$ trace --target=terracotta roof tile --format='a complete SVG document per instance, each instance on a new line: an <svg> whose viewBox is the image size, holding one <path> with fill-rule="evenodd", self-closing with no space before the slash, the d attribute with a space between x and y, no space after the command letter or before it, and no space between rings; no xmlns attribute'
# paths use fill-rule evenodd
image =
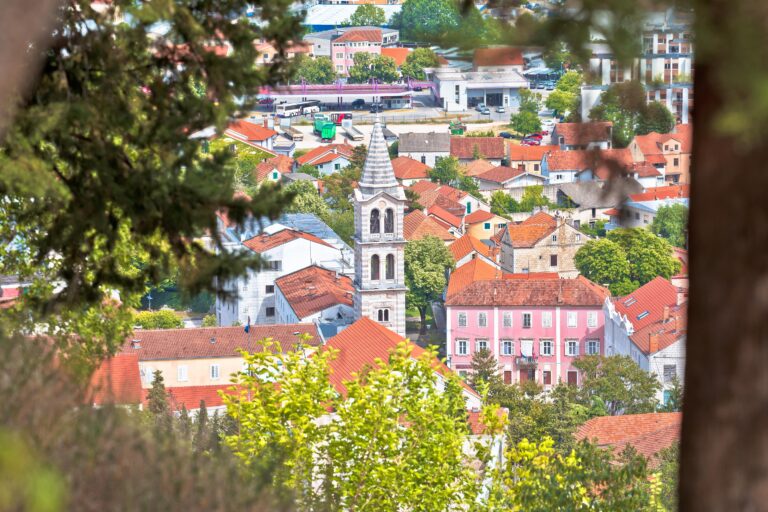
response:
<svg viewBox="0 0 768 512"><path fill-rule="evenodd" d="M586 123L559 123L555 125L554 131L557 137L564 137L564 145L579 146L585 146L592 142L611 141L611 132L612 122L588 122Z"/></svg>
<svg viewBox="0 0 768 512"><path fill-rule="evenodd" d="M314 265L276 279L275 283L298 318L302 319L336 305L343 305L352 306L354 289L351 278L338 274L334 271Z"/></svg>
<svg viewBox="0 0 768 512"><path fill-rule="evenodd" d="M428 177L429 166L411 158L403 156L391 160L395 176L398 180L411 179L427 179Z"/></svg>
<svg viewBox="0 0 768 512"><path fill-rule="evenodd" d="M272 234L262 233L243 242L244 246L257 253L262 253L284 244L291 242L298 239L302 239L332 248L330 244L314 235L288 228L287 228Z"/></svg>
<svg viewBox="0 0 768 512"><path fill-rule="evenodd" d="M667 134L661 134L656 132L652 132L646 135L637 135L634 140L641 152L645 155L646 159L650 161L649 157L654 156L663 155L663 147L664 143L674 139L680 142L680 153L692 153L693 131L693 126L690 124L681 125L676 125L674 132Z"/></svg>
<svg viewBox="0 0 768 512"><path fill-rule="evenodd" d="M245 120L239 120L230 124L226 129L225 134L237 139L254 142L260 142L276 136L279 134L274 130Z"/></svg>
<svg viewBox="0 0 768 512"><path fill-rule="evenodd" d="M473 177L481 174L495 167L495 165L488 161L484 159L478 159L470 162L464 166L464 175L466 176Z"/></svg>
<svg viewBox="0 0 768 512"><path fill-rule="evenodd" d="M418 240L428 236L434 236L444 241L452 241L456 239L450 232L432 217L427 216L420 210L415 210L404 216L403 225L404 236L406 240Z"/></svg>
<svg viewBox="0 0 768 512"><path fill-rule="evenodd" d="M685 185L673 185L647 188L643 193L629 195L629 199L634 202L639 202L679 198L690 198L690 185L683 184Z"/></svg>
<svg viewBox="0 0 768 512"><path fill-rule="evenodd" d="M487 159L500 159L505 157L505 150L504 139L500 137L474 137L452 136L450 140L450 152L451 156L461 159L470 159L474 158L476 147L481 156Z"/></svg>
<svg viewBox="0 0 768 512"><path fill-rule="evenodd" d="M219 384L217 385L183 386L175 387L167 387L168 401L172 411L179 411L184 407L189 411L199 410L201 401L205 401L205 407L220 407L225 404L219 392L230 394L234 394L231 384ZM143 400L145 405L149 402L145 393Z"/></svg>
<svg viewBox="0 0 768 512"><path fill-rule="evenodd" d="M475 67L482 66L524 66L523 54L520 49L512 47L495 47L491 48L479 48L474 50L473 63Z"/></svg>
<svg viewBox="0 0 768 512"><path fill-rule="evenodd" d="M637 177L656 177L661 176L661 172L649 162L635 162L628 168L628 172L639 175Z"/></svg>
<svg viewBox="0 0 768 512"><path fill-rule="evenodd" d="M468 286L475 282L480 281L491 280L500 278L502 274L500 269L488 263L484 260L480 258L475 258L457 268L451 273L448 284L446 293L446 297L450 297L462 291Z"/></svg>
<svg viewBox="0 0 768 512"><path fill-rule="evenodd" d="M476 211L464 217L464 224L469 225L476 224L482 222L492 219L497 216L495 214L482 210L476 210Z"/></svg>
<svg viewBox="0 0 768 512"><path fill-rule="evenodd" d="M508 279L488 281L477 281L446 300L446 306L542 306L601 307L605 297L605 293L601 293L584 278L580 276L574 279Z"/></svg>
<svg viewBox="0 0 768 512"><path fill-rule="evenodd" d="M333 40L333 43L346 42L375 42L382 43L382 33L381 29L359 28L361 29L351 29L346 31L339 37Z"/></svg>
<svg viewBox="0 0 768 512"><path fill-rule="evenodd" d="M530 248L557 229L557 220L553 217L545 212L539 212L518 224L508 223L505 230L508 234L512 247L517 248ZM499 236L499 241L503 235L503 230Z"/></svg>
<svg viewBox="0 0 768 512"><path fill-rule="evenodd" d="M96 405L113 404L138 404L142 402L142 387L138 362L139 360L138 354L132 353L120 353L112 357L104 360L90 378L88 389L89 402Z"/></svg>
<svg viewBox="0 0 768 512"><path fill-rule="evenodd" d="M687 305L673 306L668 307L668 314L666 322L663 317L654 322L647 325L640 329L635 331L630 337L632 341L644 354L649 355L653 354L670 346L685 337L687 332L687 320L686 316Z"/></svg>
<svg viewBox="0 0 768 512"><path fill-rule="evenodd" d="M353 147L348 144L328 144L330 145L320 146L313 149L296 159L297 165L303 165L307 164L316 165L332 161L340 155L350 160L353 156Z"/></svg>
<svg viewBox="0 0 768 512"><path fill-rule="evenodd" d="M256 350L258 341L269 337L280 343L284 351L291 350L299 340L297 333L309 333L312 337L306 344L316 347L321 342L315 324L276 324L274 325L250 325L250 333L245 333L243 326L173 329L135 330L121 348L121 354L136 354L140 361L227 357L238 357L237 349L246 348L251 344L250 350ZM133 341L138 339L138 349Z"/></svg>
<svg viewBox="0 0 768 512"><path fill-rule="evenodd" d="M516 162L521 161L525 162L532 161L536 162L541 161L545 153L559 150L559 146L552 145L536 146L526 146L510 141L509 140L508 145L510 162Z"/></svg>
<svg viewBox="0 0 768 512"><path fill-rule="evenodd" d="M479 179L501 184L512 180L526 173L525 169L519 168L514 168L506 166L499 166L475 177Z"/></svg>
<svg viewBox="0 0 768 512"><path fill-rule="evenodd" d="M461 229L462 225L462 220L460 216L455 215L444 208L436 204L434 204L427 209L428 215L433 216L456 228Z"/></svg>
<svg viewBox="0 0 768 512"><path fill-rule="evenodd" d="M614 305L617 312L627 317L633 325L635 331L638 331L644 327L661 320L665 306L670 307L677 305L677 290L668 280L659 276L624 297L614 299Z"/></svg>
<svg viewBox="0 0 768 512"><path fill-rule="evenodd" d="M395 62L396 66L399 67L406 62L407 56L411 53L411 49L409 48L391 47L382 47L381 50L381 55L392 58Z"/></svg>
<svg viewBox="0 0 768 512"><path fill-rule="evenodd" d="M550 171L567 170L581 172L587 170L592 170L596 177L600 179L607 179L610 175L610 166L617 164L621 169L625 170L634 164L631 153L629 149L624 148L622 149L598 150L561 150L553 151L547 154L547 164Z"/></svg>
<svg viewBox="0 0 768 512"><path fill-rule="evenodd" d="M494 254L492 249L478 239L467 233L450 245L449 248L454 257L455 261L458 261L470 254L474 252L494 261Z"/></svg>

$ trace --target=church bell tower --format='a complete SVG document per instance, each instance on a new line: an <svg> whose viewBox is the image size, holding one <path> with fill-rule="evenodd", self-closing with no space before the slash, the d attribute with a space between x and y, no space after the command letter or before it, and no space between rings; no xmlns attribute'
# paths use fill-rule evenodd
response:
<svg viewBox="0 0 768 512"><path fill-rule="evenodd" d="M357 319L364 316L376 321L405 338L405 299L404 250L406 242L403 235L403 222L406 199L403 187L396 181L383 133L382 125L377 115L360 181L354 191L355 253L355 284L354 306Z"/></svg>

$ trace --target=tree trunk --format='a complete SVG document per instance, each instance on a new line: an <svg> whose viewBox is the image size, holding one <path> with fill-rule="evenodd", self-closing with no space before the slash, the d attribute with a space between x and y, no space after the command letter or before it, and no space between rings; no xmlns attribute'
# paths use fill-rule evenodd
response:
<svg viewBox="0 0 768 512"><path fill-rule="evenodd" d="M695 88L696 100L690 226L690 270L691 280L681 461L680 511L713 511L766 510L768 504L768 259L765 254L768 238L768 145L766 141L768 110L764 99L768 83L768 3L764 0L697 0Z"/></svg>
<svg viewBox="0 0 768 512"><path fill-rule="evenodd" d="M420 329L419 333L421 337L422 336L425 335L427 331L426 326L426 318L427 306L419 306L418 308L420 316Z"/></svg>

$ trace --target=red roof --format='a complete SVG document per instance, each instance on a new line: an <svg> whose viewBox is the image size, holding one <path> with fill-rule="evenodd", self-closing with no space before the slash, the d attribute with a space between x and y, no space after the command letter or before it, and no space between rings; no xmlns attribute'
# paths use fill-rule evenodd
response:
<svg viewBox="0 0 768 512"><path fill-rule="evenodd" d="M402 66L405 62L408 55L412 50L408 48L392 47L382 47L381 50L381 55L392 58L395 62L396 66L398 67Z"/></svg>
<svg viewBox="0 0 768 512"><path fill-rule="evenodd" d="M458 239L449 246L449 249L454 257L455 261L458 261L470 254L474 252L483 256L493 261L494 257L493 251L490 247L468 233Z"/></svg>
<svg viewBox="0 0 768 512"><path fill-rule="evenodd" d="M613 302L617 312L627 317L632 324L636 332L647 325L659 321L662 317L665 306L670 307L677 305L677 291L670 281L659 276L639 288L630 294L620 298L615 298Z"/></svg>
<svg viewBox="0 0 768 512"><path fill-rule="evenodd" d="M382 43L382 33L381 29L355 28L346 31L339 37L333 40L333 43L346 42L371 42Z"/></svg>
<svg viewBox="0 0 768 512"><path fill-rule="evenodd" d="M526 173L526 171L522 168L514 168L506 166L499 166L475 177L479 179L501 184L512 180Z"/></svg>
<svg viewBox="0 0 768 512"><path fill-rule="evenodd" d="M464 222L466 225L470 225L479 223L487 221L496 217L496 215L492 213L482 210L476 210L476 211L464 217Z"/></svg>
<svg viewBox="0 0 768 512"><path fill-rule="evenodd" d="M172 411L177 411L181 410L183 405L189 411L199 410L202 400L206 408L223 406L224 402L219 392L230 394L236 393L231 388L233 384L218 384L216 385L184 386L174 387L167 387L168 401ZM146 405L148 401L147 393L147 389L142 401Z"/></svg>
<svg viewBox="0 0 768 512"><path fill-rule="evenodd" d="M251 238L243 242L244 246L257 253L262 253L298 239L302 239L328 247L333 247L328 243L314 235L288 228L287 228L272 234L268 234L264 233Z"/></svg>
<svg viewBox="0 0 768 512"><path fill-rule="evenodd" d="M558 123L553 130L556 137L564 137L564 145L575 146L585 146L594 142L602 142L611 140L611 134L612 122L588 122L586 123ZM559 139L553 138L554 143L559 143Z"/></svg>
<svg viewBox="0 0 768 512"><path fill-rule="evenodd" d="M366 317L362 317L340 333L328 340L325 346L339 350L337 357L330 362L331 373L329 377L332 385L342 394L346 394L345 382L353 380L355 375L367 368L377 366L377 360L388 361L391 353L399 343L407 340L394 332ZM435 358L434 369L445 376L452 371ZM424 349L414 344L410 344L413 350L412 357L417 358L424 354ZM467 385L463 384L464 389L477 396L476 392Z"/></svg>
<svg viewBox="0 0 768 512"><path fill-rule="evenodd" d="M512 247L517 248L530 248L557 229L557 220L546 212L540 211L519 224L508 223L505 229L501 232L499 240L503 237L504 230L508 234Z"/></svg>
<svg viewBox="0 0 768 512"><path fill-rule="evenodd" d="M500 159L505 157L505 148L504 139L500 137L473 137L451 136L450 141L450 155L460 159L473 159L475 154L475 147L483 158L488 159Z"/></svg>
<svg viewBox="0 0 768 512"><path fill-rule="evenodd" d="M472 177L479 175L495 167L493 163L481 158L470 162L464 166L464 175Z"/></svg>
<svg viewBox="0 0 768 512"><path fill-rule="evenodd" d="M594 440L598 446L610 448L618 455L626 445L632 446L642 455L650 460L653 467L658 463L653 458L658 452L679 441L682 416L681 412L665 413L632 414L616 416L603 416L590 419L579 427L575 435L577 440Z"/></svg>
<svg viewBox="0 0 768 512"><path fill-rule="evenodd" d="M603 211L604 215L613 216L619 216L621 213L618 209L614 208L613 208Z"/></svg>
<svg viewBox="0 0 768 512"><path fill-rule="evenodd" d="M690 198L690 185L684 185L673 185L647 188L644 192L637 194L633 194L629 196L630 200L635 202L639 202L659 200L679 198Z"/></svg>
<svg viewBox="0 0 768 512"><path fill-rule="evenodd" d="M649 162L636 162L631 165L628 170L630 173L634 173L638 175L638 177L656 177L661 176L661 172Z"/></svg>
<svg viewBox="0 0 768 512"><path fill-rule="evenodd" d="M687 303L679 306L668 306L661 317L654 322L634 332L630 337L632 341L644 354L649 355L654 354L670 346L685 337L687 330Z"/></svg>
<svg viewBox="0 0 768 512"><path fill-rule="evenodd" d="M663 155L663 149L665 144L672 140L677 140L680 144L679 153L692 153L693 124L680 124L675 127L674 133L662 134L656 132L652 132L646 135L637 135L634 140L641 152L645 155L646 159L650 161L649 157L654 156ZM666 162L662 157L662 164Z"/></svg>
<svg viewBox="0 0 768 512"><path fill-rule="evenodd" d="M318 165L333 161L341 156L348 160L353 157L353 147L348 144L331 144L324 146L320 146L311 150L305 154L297 158L296 161L299 165L311 164L309 165Z"/></svg>
<svg viewBox="0 0 768 512"><path fill-rule="evenodd" d="M331 307L338 305L352 306L354 289L351 278L339 274L333 271L314 265L276 279L275 283L298 318L302 319Z"/></svg>
<svg viewBox="0 0 768 512"><path fill-rule="evenodd" d="M140 361L227 357L238 357L237 350L242 348L257 351L257 342L266 338L271 338L280 344L283 351L291 350L299 340L298 334L311 334L311 339L305 343L312 346L318 346L320 339L315 324L300 324L250 325L250 333L245 333L242 326L174 329L137 330L126 340L121 349L121 354L135 354Z"/></svg>
<svg viewBox="0 0 768 512"><path fill-rule="evenodd" d="M484 66L524 66L524 61L521 49L510 47L496 47L492 48L479 48L474 51L473 63L475 67Z"/></svg>
<svg viewBox="0 0 768 512"><path fill-rule="evenodd" d="M446 300L446 306L523 306L534 307L538 306L601 307L608 291L594 284L582 276L572 279L509 279L486 281L477 281Z"/></svg>
<svg viewBox="0 0 768 512"><path fill-rule="evenodd" d="M512 163L520 161L524 162L531 161L541 161L545 153L559 150L559 146L552 145L536 146L526 146L516 143L510 141L508 144L509 152L509 159Z"/></svg>
<svg viewBox="0 0 768 512"><path fill-rule="evenodd" d="M566 170L581 172L587 170L592 170L594 175L600 179L607 179L610 175L610 166L614 165L618 165L621 169L626 170L634 164L630 150L626 148L621 149L599 150L561 150L553 151L547 154L547 163L549 171Z"/></svg>
<svg viewBox="0 0 768 512"><path fill-rule="evenodd" d="M124 354L120 353L103 361L96 371L92 374L89 382L88 391L89 402L95 405L114 404L138 404L142 402L142 386L138 362L139 360L138 354L132 353Z"/></svg>
<svg viewBox="0 0 768 512"><path fill-rule="evenodd" d="M420 210L414 210L405 216L403 222L403 230L405 239L409 241L422 239L427 236L434 236L444 241L452 241L456 239L444 226L439 223L432 217L427 216Z"/></svg>
<svg viewBox="0 0 768 512"><path fill-rule="evenodd" d="M496 267L479 258L475 258L457 268L451 273L448 284L446 293L446 297L450 297L463 290L474 282L497 279L501 277L501 271Z"/></svg>
<svg viewBox="0 0 768 512"><path fill-rule="evenodd" d="M408 157L400 156L391 161L395 176L398 180L411 179L427 179L430 167L418 161Z"/></svg>
<svg viewBox="0 0 768 512"><path fill-rule="evenodd" d="M461 228L462 224L461 218L451 213L437 204L435 204L428 208L427 213L443 221L456 228Z"/></svg>
<svg viewBox="0 0 768 512"><path fill-rule="evenodd" d="M286 174L291 172L293 166L294 160L288 156L282 155L278 155L267 159L257 165L255 170L257 181L260 182L266 179L270 173L276 170L281 174Z"/></svg>
<svg viewBox="0 0 768 512"><path fill-rule="evenodd" d="M227 135L240 140L255 142L260 142L279 135L275 130L244 120L239 120L230 124L225 132Z"/></svg>

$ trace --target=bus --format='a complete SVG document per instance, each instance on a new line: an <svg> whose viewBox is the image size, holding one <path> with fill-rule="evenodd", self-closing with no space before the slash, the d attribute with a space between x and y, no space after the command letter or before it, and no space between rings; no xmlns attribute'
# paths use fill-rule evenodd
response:
<svg viewBox="0 0 768 512"><path fill-rule="evenodd" d="M291 117L315 113L320 111L320 100L312 100L293 103L284 103L276 105L276 112L279 117Z"/></svg>

